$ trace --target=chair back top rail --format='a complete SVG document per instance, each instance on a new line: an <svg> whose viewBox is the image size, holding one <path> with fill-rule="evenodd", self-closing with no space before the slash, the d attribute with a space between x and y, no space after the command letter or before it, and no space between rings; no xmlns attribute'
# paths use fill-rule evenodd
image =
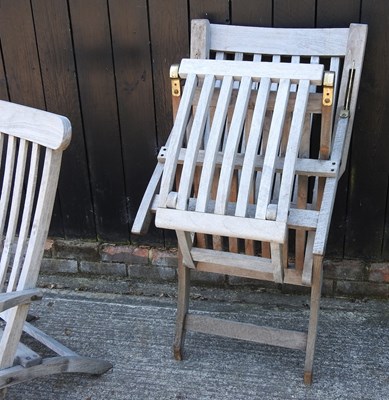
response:
<svg viewBox="0 0 389 400"><path fill-rule="evenodd" d="M69 121L66 117L61 116L44 111L17 104L11 103L4 101L0 101L0 132L30 141L55 150L60 149L64 150L70 142L71 138L71 125Z"/></svg>

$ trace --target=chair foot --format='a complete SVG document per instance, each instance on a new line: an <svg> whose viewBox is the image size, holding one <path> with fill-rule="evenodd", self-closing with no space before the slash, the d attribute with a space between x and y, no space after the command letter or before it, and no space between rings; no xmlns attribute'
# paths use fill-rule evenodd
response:
<svg viewBox="0 0 389 400"><path fill-rule="evenodd" d="M181 348L173 347L173 352L175 360L180 361L184 360L183 359L182 353L182 349Z"/></svg>
<svg viewBox="0 0 389 400"><path fill-rule="evenodd" d="M313 376L312 372L304 372L304 384L308 386L310 386L312 384Z"/></svg>

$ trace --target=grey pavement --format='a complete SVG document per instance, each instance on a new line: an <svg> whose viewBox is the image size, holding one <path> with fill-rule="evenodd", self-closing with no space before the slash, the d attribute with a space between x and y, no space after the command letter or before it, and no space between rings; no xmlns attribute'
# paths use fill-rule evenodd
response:
<svg viewBox="0 0 389 400"><path fill-rule="evenodd" d="M322 299L313 384L310 388L303 385L304 356L302 352L188 332L183 362L173 360L171 350L175 317L175 286L143 283L132 285L127 282L115 283L117 292L130 285L133 289L121 291L127 294L110 293L109 281L96 281L88 287L79 284L65 285L66 276L62 283L46 284L54 289L44 289L44 300L33 305L32 313L38 317L34 324L82 355L104 358L114 363L113 369L100 377L65 374L35 380L12 387L8 392L8 400L61 400L188 399L370 399L389 400L389 301L383 300ZM218 289L195 287L192 291L191 311L278 327L306 329L309 314L307 296L285 295L256 288Z"/></svg>

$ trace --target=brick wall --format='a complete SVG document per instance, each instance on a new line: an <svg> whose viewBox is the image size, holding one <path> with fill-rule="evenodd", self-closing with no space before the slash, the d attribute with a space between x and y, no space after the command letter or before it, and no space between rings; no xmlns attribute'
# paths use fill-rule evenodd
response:
<svg viewBox="0 0 389 400"><path fill-rule="evenodd" d="M80 276L109 276L134 280L145 280L159 282L176 282L177 252L176 248L158 248L154 247L67 240L57 240L49 239L46 243L45 253L41 269L41 274L76 274ZM324 267L323 294L327 296L376 297L389 298L389 263L370 263L354 260L325 260ZM306 288L278 284L235 277L227 277L223 275L194 272L192 274L192 281L201 284L232 287L246 285L280 290L289 293L301 293L308 292Z"/></svg>

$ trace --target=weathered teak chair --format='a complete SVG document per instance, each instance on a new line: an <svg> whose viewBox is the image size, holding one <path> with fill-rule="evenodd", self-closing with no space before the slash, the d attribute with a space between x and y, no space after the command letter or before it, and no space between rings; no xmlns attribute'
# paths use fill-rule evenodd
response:
<svg viewBox="0 0 389 400"><path fill-rule="evenodd" d="M64 117L16 104L0 101L0 147L1 167L0 228L1 235L0 262L0 274L1 280L0 309L3 326L0 332L0 389L29 379L62 372L76 372L100 374L111 368L111 364L106 361L81 357L36 328L26 321L30 303L42 297L36 285L53 208L63 151L71 140L71 127L69 121ZM33 338L53 351L57 356L44 358L20 342L23 331ZM1 389L0 398L5 395L5 389Z"/></svg>
<svg viewBox="0 0 389 400"><path fill-rule="evenodd" d="M191 58L209 58L213 55L217 60L183 60L177 74L186 81L173 128L167 144L160 151L158 164L141 205L132 231L140 233L145 230L150 219L150 211L156 211L156 226L176 230L180 250L178 306L174 352L176 358L181 360L184 333L188 330L219 335L306 351L304 382L311 384L312 371L322 279L322 266L337 185L346 165L361 73L367 30L365 25L352 24L349 29L281 29L210 25L207 21L199 20L192 23ZM190 269L311 287L311 312L307 333L261 327L239 322L227 321L188 313ZM181 89L175 80L172 93ZM163 170L159 195L156 190Z"/></svg>

